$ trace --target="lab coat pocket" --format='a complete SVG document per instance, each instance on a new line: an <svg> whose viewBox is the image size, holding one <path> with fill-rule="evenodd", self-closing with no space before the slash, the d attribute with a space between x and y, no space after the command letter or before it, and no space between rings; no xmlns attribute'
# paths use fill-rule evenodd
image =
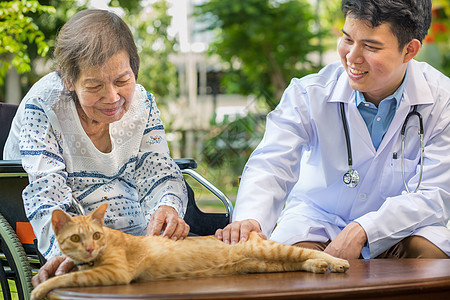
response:
<svg viewBox="0 0 450 300"><path fill-rule="evenodd" d="M392 158L386 163L381 175L380 194L384 197L389 197L398 195L405 189L403 181L402 161L401 157L396 159ZM415 173L415 171L418 164L418 161L404 158L404 171L406 183Z"/></svg>

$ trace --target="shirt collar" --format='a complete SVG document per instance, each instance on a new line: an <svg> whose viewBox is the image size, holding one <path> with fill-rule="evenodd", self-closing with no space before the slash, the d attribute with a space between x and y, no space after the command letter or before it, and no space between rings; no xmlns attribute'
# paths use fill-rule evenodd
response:
<svg viewBox="0 0 450 300"><path fill-rule="evenodd" d="M400 102L403 95L405 83L406 82L407 70L406 70L404 78L401 85L399 87L393 94L389 96L382 100L389 99L390 99L394 98L396 102L396 107L397 109L400 104ZM370 103L365 100L363 93L359 91L355 91L356 93L356 106L358 106L362 103Z"/></svg>

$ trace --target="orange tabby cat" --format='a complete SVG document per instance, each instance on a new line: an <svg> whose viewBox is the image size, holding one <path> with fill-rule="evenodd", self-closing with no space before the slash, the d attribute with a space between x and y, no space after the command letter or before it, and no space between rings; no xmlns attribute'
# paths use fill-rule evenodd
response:
<svg viewBox="0 0 450 300"><path fill-rule="evenodd" d="M72 218L60 210L54 211L52 217L52 225L62 252L79 265L79 271L51 278L37 286L32 293L31 299L41 299L54 288L65 287L126 284L132 281L143 281L163 279L235 274L242 273L296 271L308 271L316 273L324 273L329 269L333 272L345 272L349 267L348 262L318 251L285 245L271 241L262 239L255 233L250 234L249 241L231 245L224 243L213 236L199 237L189 237L184 240L175 241L159 236L134 236L102 226L107 204L103 204L88 216L78 216Z"/></svg>

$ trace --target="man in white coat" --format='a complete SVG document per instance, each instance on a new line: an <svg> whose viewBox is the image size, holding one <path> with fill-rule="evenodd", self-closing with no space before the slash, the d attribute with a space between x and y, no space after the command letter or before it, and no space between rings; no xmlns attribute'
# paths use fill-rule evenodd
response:
<svg viewBox="0 0 450 300"><path fill-rule="evenodd" d="M216 232L216 236L228 244L248 239L249 232L253 231L278 242L322 250L334 256L349 259L354 258L421 257L448 258L450 254L450 230L446 227L450 214L450 79L428 65L414 60L431 23L431 0L342 0L342 10L346 18L338 48L341 61L326 66L319 73L292 80L276 109L268 115L265 136L246 164L237 198L233 223ZM418 133L423 126L423 134Z"/></svg>

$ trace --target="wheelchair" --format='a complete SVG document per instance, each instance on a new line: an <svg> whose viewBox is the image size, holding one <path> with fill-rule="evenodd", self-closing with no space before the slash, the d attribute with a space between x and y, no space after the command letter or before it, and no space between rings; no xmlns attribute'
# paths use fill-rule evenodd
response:
<svg viewBox="0 0 450 300"><path fill-rule="evenodd" d="M7 300L13 299L8 280L14 281L19 299L29 299L32 289L31 278L45 261L37 249L37 243L31 226L26 216L22 200L22 191L28 184L28 178L26 173L23 169L20 161L0 160L0 281L3 299ZM204 177L194 170L198 164L192 159L174 159L186 179L189 177L197 182L222 202L226 211L222 213L206 213L200 210L196 202L194 192L187 182L188 203L184 220L190 225L190 235L213 235L218 228L222 228L231 222L233 207L229 198ZM0 103L0 159L3 157L3 147L9 132L12 119L17 109L17 105Z"/></svg>

